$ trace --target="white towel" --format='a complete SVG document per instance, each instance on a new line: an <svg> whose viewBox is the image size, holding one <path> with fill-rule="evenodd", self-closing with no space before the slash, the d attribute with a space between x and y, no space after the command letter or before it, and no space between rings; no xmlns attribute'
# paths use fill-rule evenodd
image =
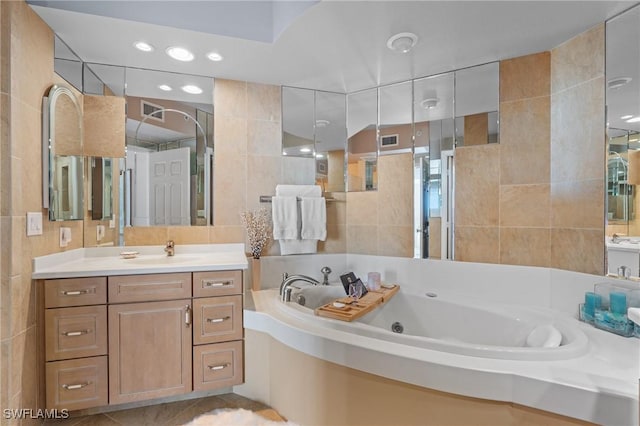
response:
<svg viewBox="0 0 640 426"><path fill-rule="evenodd" d="M318 240L325 241L327 233L326 228L326 202L324 197L301 197L301 239L306 240Z"/></svg>
<svg viewBox="0 0 640 426"><path fill-rule="evenodd" d="M317 185L276 185L276 196L287 196L310 197L320 197L322 193L321 187Z"/></svg>
<svg viewBox="0 0 640 426"><path fill-rule="evenodd" d="M278 240L299 239L299 222L297 202L297 198L294 196L283 197L277 196L272 198L273 233L274 240Z"/></svg>

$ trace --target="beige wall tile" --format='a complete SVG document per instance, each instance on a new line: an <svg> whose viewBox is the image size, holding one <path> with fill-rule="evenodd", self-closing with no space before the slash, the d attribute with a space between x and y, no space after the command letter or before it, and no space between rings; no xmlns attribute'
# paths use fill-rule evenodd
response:
<svg viewBox="0 0 640 426"><path fill-rule="evenodd" d="M456 188L454 214L456 226L498 226L499 212L499 182L500 146L495 144L470 147L463 147L455 150L455 176Z"/></svg>
<svg viewBox="0 0 640 426"><path fill-rule="evenodd" d="M604 77L600 77L551 96L551 182L563 182L569 180L598 179L604 179L605 149L605 136Z"/></svg>
<svg viewBox="0 0 640 426"><path fill-rule="evenodd" d="M252 119L273 121L280 122L281 118L281 90L280 86L260 84L256 83L247 83L248 114L248 118Z"/></svg>
<svg viewBox="0 0 640 426"><path fill-rule="evenodd" d="M551 92L555 93L581 83L604 75L605 61L605 24L599 24L593 28L565 42L551 51Z"/></svg>
<svg viewBox="0 0 640 426"><path fill-rule="evenodd" d="M318 241L318 252L325 253L343 253L347 252L347 226L343 224L327 224L327 237L326 241Z"/></svg>
<svg viewBox="0 0 640 426"><path fill-rule="evenodd" d="M208 228L209 236L209 243L245 243L246 235L245 230L243 226L214 226Z"/></svg>
<svg viewBox="0 0 640 426"><path fill-rule="evenodd" d="M501 148L500 171L500 178L501 184L519 184L548 183L550 178L550 96L544 96L531 99L500 103L500 142Z"/></svg>
<svg viewBox="0 0 640 426"><path fill-rule="evenodd" d="M478 227L456 226L454 242L454 248L455 260L462 261L488 263L500 263L499 234L499 227Z"/></svg>
<svg viewBox="0 0 640 426"><path fill-rule="evenodd" d="M377 254L378 228L376 225L347 225L347 252L351 254Z"/></svg>
<svg viewBox="0 0 640 426"><path fill-rule="evenodd" d="M481 113L479 114L468 115L464 117L464 146L470 146L488 144L488 113Z"/></svg>
<svg viewBox="0 0 640 426"><path fill-rule="evenodd" d="M219 158L223 160L227 156L247 156L247 120L243 118L231 117L224 117L216 122L214 131L215 149L215 160L217 164Z"/></svg>
<svg viewBox="0 0 640 426"><path fill-rule="evenodd" d="M209 233L206 226L169 226L167 229L167 239L175 241L176 247L176 253L180 253L180 249L179 245L186 244L209 244Z"/></svg>
<svg viewBox="0 0 640 426"><path fill-rule="evenodd" d="M605 252L604 243L604 231L601 229L575 229L560 228L551 230L551 267L561 269L599 275L603 275L605 270L604 265Z"/></svg>
<svg viewBox="0 0 640 426"><path fill-rule="evenodd" d="M30 276L26 277L21 275L10 278L11 296L11 309L12 315L10 334L12 337L25 331L29 328L35 326L35 285L30 278Z"/></svg>
<svg viewBox="0 0 640 426"><path fill-rule="evenodd" d="M214 84L214 95L215 115L221 117L227 117L248 118L247 109L247 83L242 81L230 80L216 78ZM216 120L215 126L218 126L222 120Z"/></svg>
<svg viewBox="0 0 640 426"><path fill-rule="evenodd" d="M368 191L366 192L350 192L346 194L347 203L346 206L346 221L347 225L378 225L378 192L374 191Z"/></svg>
<svg viewBox="0 0 640 426"><path fill-rule="evenodd" d="M86 95L82 96L83 108L84 138L83 145L85 156L109 157L120 158L125 157L125 99L121 97L109 96L97 96Z"/></svg>
<svg viewBox="0 0 640 426"><path fill-rule="evenodd" d="M26 331L16 335L11 338L11 346L9 380L9 395L14 396L20 392L22 388L22 378L25 355L26 337Z"/></svg>
<svg viewBox="0 0 640 426"><path fill-rule="evenodd" d="M550 228L518 228L502 227L500 230L500 263L504 264L549 267L550 262Z"/></svg>
<svg viewBox="0 0 640 426"><path fill-rule="evenodd" d="M551 185L551 225L556 228L583 228L604 229L605 218L604 217L604 181L599 179L583 181L571 181L563 183L555 183Z"/></svg>
<svg viewBox="0 0 640 426"><path fill-rule="evenodd" d="M441 230L442 222L441 218L429 218L429 244L428 251L429 258L441 259L442 255L441 239Z"/></svg>
<svg viewBox="0 0 640 426"><path fill-rule="evenodd" d="M21 397L20 408L43 408L37 406L38 384L38 377L37 373L38 369L36 357L38 349L37 342L36 327L32 326L25 332L25 345L23 357L23 375L21 379Z"/></svg>
<svg viewBox="0 0 640 426"><path fill-rule="evenodd" d="M5 407L10 407L9 394L9 383L11 368L10 364L11 344L11 339L6 339L4 340L0 340L0 406ZM3 4L0 4L0 8L2 8Z"/></svg>
<svg viewBox="0 0 640 426"><path fill-rule="evenodd" d="M269 211L271 208L271 204L265 203L260 203L259 198L262 195L271 195L275 194L275 189L281 175L282 159L280 156L275 157L271 156L255 156L251 155L247 157L247 188L246 192L247 196L247 209L267 208Z"/></svg>
<svg viewBox="0 0 640 426"><path fill-rule="evenodd" d="M413 163L412 154L406 154L381 156L378 160L378 225L412 226L413 220Z"/></svg>
<svg viewBox="0 0 640 426"><path fill-rule="evenodd" d="M550 52L542 52L534 54L506 60L500 61L500 102L543 96L550 95Z"/></svg>
<svg viewBox="0 0 640 426"><path fill-rule="evenodd" d="M334 193L325 194L325 197L332 198L336 201L331 201L327 200L327 224L340 225L346 225L347 221L347 201L346 203L347 194L334 192Z"/></svg>
<svg viewBox="0 0 640 426"><path fill-rule="evenodd" d="M18 157L12 156L10 158L11 164L9 168L9 172L11 177L10 183L11 187L11 194L9 206L10 215L19 215L25 212L23 199L24 189L22 180L23 170L23 166L22 159Z"/></svg>
<svg viewBox="0 0 640 426"><path fill-rule="evenodd" d="M380 225L378 228L378 245L377 254L383 256L408 257L413 257L413 243L414 233L413 226L394 226Z"/></svg>
<svg viewBox="0 0 640 426"><path fill-rule="evenodd" d="M148 245L164 245L168 239L168 227L124 227L124 236L127 246Z"/></svg>
<svg viewBox="0 0 640 426"><path fill-rule="evenodd" d="M241 225L239 213L245 209L247 204L247 161L245 156L232 156L216 156L214 170L214 225Z"/></svg>
<svg viewBox="0 0 640 426"><path fill-rule="evenodd" d="M281 123L278 121L254 120L248 120L248 155L267 156L282 156L282 146Z"/></svg>
<svg viewBox="0 0 640 426"><path fill-rule="evenodd" d="M550 227L550 185L546 184L539 185L502 185L500 188L500 226L517 226L540 227Z"/></svg>

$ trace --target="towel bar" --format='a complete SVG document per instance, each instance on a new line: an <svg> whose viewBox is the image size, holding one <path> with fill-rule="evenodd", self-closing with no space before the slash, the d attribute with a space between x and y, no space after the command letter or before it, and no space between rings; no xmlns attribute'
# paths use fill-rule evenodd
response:
<svg viewBox="0 0 640 426"><path fill-rule="evenodd" d="M263 195L259 196L259 202L262 203L271 203L272 201L273 196L269 195ZM328 198L324 197L327 202L332 202L337 200L334 198ZM302 199L300 197L296 197L298 202L299 201Z"/></svg>

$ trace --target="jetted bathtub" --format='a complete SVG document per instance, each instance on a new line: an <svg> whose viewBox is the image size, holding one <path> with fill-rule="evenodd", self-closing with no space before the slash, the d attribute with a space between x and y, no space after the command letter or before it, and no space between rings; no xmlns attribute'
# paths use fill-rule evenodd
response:
<svg viewBox="0 0 640 426"><path fill-rule="evenodd" d="M302 320L312 319L331 329L400 344L469 356L498 359L542 361L568 359L585 354L588 350L588 339L570 318L545 310L469 299L463 300L429 294L408 294L401 291L385 304L353 322L347 322L314 316L313 309L345 295L343 286L308 286L293 289L290 303L278 302L278 306L285 312Z"/></svg>

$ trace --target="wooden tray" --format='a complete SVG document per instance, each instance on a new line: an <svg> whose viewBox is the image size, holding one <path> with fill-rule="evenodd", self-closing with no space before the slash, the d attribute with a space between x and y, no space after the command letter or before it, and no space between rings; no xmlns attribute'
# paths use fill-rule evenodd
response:
<svg viewBox="0 0 640 426"><path fill-rule="evenodd" d="M326 304L314 310L316 315L349 322L361 317L390 300L399 290L399 285L395 284L393 288L382 288L377 291L370 291L357 301L355 301L350 297L345 297L334 300L336 302L344 303L347 306L340 308L333 306L333 302Z"/></svg>

